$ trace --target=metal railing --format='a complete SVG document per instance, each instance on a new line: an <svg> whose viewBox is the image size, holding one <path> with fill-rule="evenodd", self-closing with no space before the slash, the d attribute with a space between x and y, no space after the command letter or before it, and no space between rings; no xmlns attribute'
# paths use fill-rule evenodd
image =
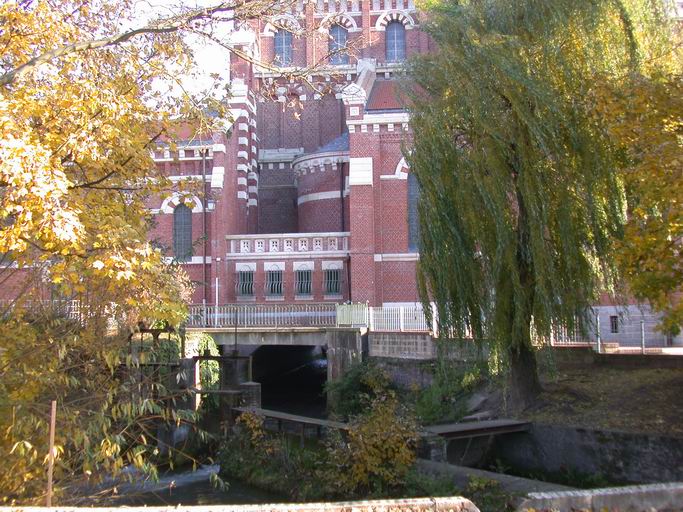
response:
<svg viewBox="0 0 683 512"><path fill-rule="evenodd" d="M289 304L260 304L215 306L209 305L195 305L190 307L187 327L236 327L240 328L261 327L303 327L336 326L336 304L307 304L303 305Z"/></svg>
<svg viewBox="0 0 683 512"><path fill-rule="evenodd" d="M368 328L373 331L390 332L430 332L434 328L428 324L421 306L380 307L370 307L364 304L346 304L320 303L316 304L236 304L219 306L209 305L194 305L190 307L187 327L236 327L240 328L261 327L302 327L315 326Z"/></svg>
<svg viewBox="0 0 683 512"><path fill-rule="evenodd" d="M77 321L81 321L88 316L88 310L86 306L82 304L80 300L63 300L58 299L54 300L23 300L18 302L10 300L0 300L0 313L8 314L12 311L18 308L33 314L39 313L54 314Z"/></svg>

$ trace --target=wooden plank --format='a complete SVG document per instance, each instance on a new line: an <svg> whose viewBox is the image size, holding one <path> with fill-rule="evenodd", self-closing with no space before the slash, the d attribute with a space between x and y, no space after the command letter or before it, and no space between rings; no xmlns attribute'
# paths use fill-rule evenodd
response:
<svg viewBox="0 0 683 512"><path fill-rule="evenodd" d="M277 411L258 408L242 407L238 407L233 409L244 414L247 412L268 418L278 419L278 420L317 426L344 430L348 430L348 425L344 423L334 421L296 415Z"/></svg>
<svg viewBox="0 0 683 512"><path fill-rule="evenodd" d="M485 436L499 434L521 432L528 430L530 423L516 420L499 419L482 421L428 426L423 429L428 433L450 439Z"/></svg>

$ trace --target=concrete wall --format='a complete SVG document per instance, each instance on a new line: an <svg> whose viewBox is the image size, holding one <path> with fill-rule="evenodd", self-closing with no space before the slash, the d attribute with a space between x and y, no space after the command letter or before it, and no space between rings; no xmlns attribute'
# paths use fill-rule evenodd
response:
<svg viewBox="0 0 683 512"><path fill-rule="evenodd" d="M528 433L509 434L498 438L494 448L496 456L505 464L522 470L552 472L571 471L591 475L601 475L614 482L633 483L650 483L683 480L683 438L666 437L542 425L534 424Z"/></svg>
<svg viewBox="0 0 683 512"><path fill-rule="evenodd" d="M446 498L424 498L381 500L329 503L305 503L238 505L180 506L171 508L177 512L350 512L372 512L380 510L395 512L479 512L478 508L470 501L461 497L448 497ZM41 507L0 507L0 512L44 512L48 510L52 512L118 512L120 507L72 507L56 506L49 509ZM171 507L145 507L146 512L167 512Z"/></svg>

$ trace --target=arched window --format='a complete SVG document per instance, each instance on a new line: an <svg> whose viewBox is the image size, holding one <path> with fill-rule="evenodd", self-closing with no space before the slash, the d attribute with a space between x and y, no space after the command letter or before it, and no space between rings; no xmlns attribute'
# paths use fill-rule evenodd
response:
<svg viewBox="0 0 683 512"><path fill-rule="evenodd" d="M179 261L186 261L191 259L192 255L192 212L190 208L184 204L180 204L174 209L173 216L173 248L175 259Z"/></svg>
<svg viewBox="0 0 683 512"><path fill-rule="evenodd" d="M400 62L405 60L406 55L405 32L405 26L400 22L395 20L387 24L386 29L385 43L386 47L386 62Z"/></svg>
<svg viewBox="0 0 683 512"><path fill-rule="evenodd" d="M419 184L416 177L413 173L408 173L408 191L407 195L408 209L408 240L409 250L415 251L419 250L419 243L420 233L418 213L418 204L420 192Z"/></svg>
<svg viewBox="0 0 683 512"><path fill-rule="evenodd" d="M330 63L334 65L348 64L349 60L349 56L346 50L346 47L348 35L348 31L343 26L336 24L331 27L329 31L330 37L329 43Z"/></svg>
<svg viewBox="0 0 683 512"><path fill-rule="evenodd" d="M274 34L275 63L281 66L291 66L293 59L293 37L292 33L284 29L280 29Z"/></svg>

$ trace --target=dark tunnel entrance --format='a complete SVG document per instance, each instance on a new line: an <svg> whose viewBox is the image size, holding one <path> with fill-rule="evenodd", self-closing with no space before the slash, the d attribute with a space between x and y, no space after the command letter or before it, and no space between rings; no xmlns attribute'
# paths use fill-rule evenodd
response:
<svg viewBox="0 0 683 512"><path fill-rule="evenodd" d="M327 377L327 360L325 347L317 346L261 346L252 353L252 368L254 381L261 383L262 408L315 417L326 417L326 399L324 388Z"/></svg>

